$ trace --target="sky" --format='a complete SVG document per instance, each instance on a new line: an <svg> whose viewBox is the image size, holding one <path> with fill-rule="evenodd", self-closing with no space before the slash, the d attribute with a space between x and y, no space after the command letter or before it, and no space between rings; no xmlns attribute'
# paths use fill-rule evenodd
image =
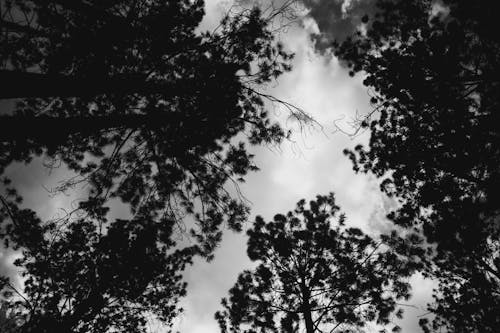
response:
<svg viewBox="0 0 500 333"><path fill-rule="evenodd" d="M368 9L370 1L348 0L344 2L336 0L329 1L307 0L307 4L314 7L308 18L282 32L278 36L288 49L296 54L292 72L283 75L274 83L264 88L274 96L300 107L312 116L322 126L308 127L295 133L291 140L285 142L279 147L254 147L255 162L261 170L248 176L245 184L240 185L242 192L251 205L251 222L257 214L269 220L277 213L284 213L294 208L296 202L303 198L307 200L314 199L316 195L334 192L341 210L346 213L348 225L360 227L366 232L376 235L391 228L384 216L394 204L379 192L377 179L369 175L355 174L349 159L343 155L343 150L368 141L370 133L363 133L353 138L344 132L353 132L349 122L358 114L365 114L371 110L367 88L362 85L362 75L351 78L335 57L326 53L322 43L335 32L342 37L356 24L356 20L346 20L342 11L350 8L358 19L361 12ZM220 309L220 301L235 282L238 274L253 265L246 256L246 236L227 231L211 263L196 259L193 266L187 270L185 276L188 283L188 296L181 302L185 310L184 315L177 319L175 328L183 333L213 333L219 331L213 314ZM57 185L57 181L64 177L64 171L55 170L51 173L42 167L43 159L37 159L29 165L11 167L9 172L15 175L26 205L34 208L44 217L53 217L69 208L76 198L74 193L61 194L54 196L47 190ZM426 313L425 304L430 298L432 282L415 275L412 279L414 296L407 302L406 315L400 323L406 333L419 333L418 316ZM230 0L208 0L206 4L206 16L199 30L209 29L216 26L220 17L231 5ZM17 255L11 252L0 253L0 273L13 270L11 263ZM287 112L276 105L270 105L271 113L286 126L296 126L293 122L287 119ZM311 33L322 38L310 38ZM343 132L338 130L335 124L342 128Z"/></svg>

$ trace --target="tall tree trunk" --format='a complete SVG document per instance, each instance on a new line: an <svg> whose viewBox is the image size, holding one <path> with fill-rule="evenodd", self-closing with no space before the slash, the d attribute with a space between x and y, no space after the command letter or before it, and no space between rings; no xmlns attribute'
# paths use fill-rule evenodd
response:
<svg viewBox="0 0 500 333"><path fill-rule="evenodd" d="M44 116L35 117L13 116L4 116L0 117L0 141L10 141L31 139L41 143L50 142L76 134L86 136L99 133L104 130L111 130L121 128L137 128L155 123L157 127L164 123L168 116L163 116L163 120L157 117L142 115L118 115L114 116L82 117L59 118ZM175 119L175 116L170 117Z"/></svg>
<svg viewBox="0 0 500 333"><path fill-rule="evenodd" d="M306 333L314 333L315 331L314 327L314 323L312 319L312 314L310 302L309 303L310 297L310 291L308 287L306 286L305 281L301 278L300 287L303 299L302 306L302 312L306 328Z"/></svg>
<svg viewBox="0 0 500 333"><path fill-rule="evenodd" d="M161 114L129 115L122 114L106 116L60 118L44 116L35 117L15 116L0 116L0 142L6 142L32 140L42 144L46 143L50 143L54 144L61 143L71 135L88 136L98 134L104 131L119 129L133 129L146 128L150 129L171 127L172 136L181 129L188 134L188 131L192 132L201 126L206 123L207 119L194 119L183 114L177 113L163 113ZM215 119L219 116L215 113L210 115L211 120ZM197 135L191 132L191 138L194 140Z"/></svg>
<svg viewBox="0 0 500 333"><path fill-rule="evenodd" d="M147 82L144 75L135 75L129 74L117 75L113 77L74 77L57 74L49 74L31 73L18 71L0 70L0 82L2 82L2 86L0 90L0 99L23 98L50 97L87 97L105 94L129 94L138 93L149 94L158 93L167 94L171 96L176 95L182 92L178 84L174 85L166 83L160 84Z"/></svg>
<svg viewBox="0 0 500 333"><path fill-rule="evenodd" d="M81 117L61 119L47 117L40 119L32 119L28 121L18 117L0 117L0 147L7 145L15 145L15 150L23 151L31 147L45 147L51 150L68 144L71 137L79 139L91 137L97 138L105 136L108 132L114 132L120 128L147 136L152 134L143 131L143 129L152 130L162 128L155 138L164 142L176 142L170 146L172 156L183 156L187 151L196 147L209 145L215 142L216 138L220 135L219 130L211 125L212 121L221 116L217 114L210 115L210 124L206 118L199 117L195 119L176 113L158 115L121 115L104 117L86 118ZM220 119L221 124L228 120Z"/></svg>
<svg viewBox="0 0 500 333"><path fill-rule="evenodd" d="M308 309L304 309L303 316L304 314L304 319L307 333L313 333L315 332L314 328L314 324L312 320L312 314L311 316L310 305Z"/></svg>
<svg viewBox="0 0 500 333"><path fill-rule="evenodd" d="M74 0L70 1L64 0L35 0L35 1L46 5L51 3L53 4L57 4L66 9L74 11L75 13L79 12L85 15L87 15L104 20L106 20L110 23L127 23L126 18L118 16L106 11L106 10L110 6L106 6L103 0L104 6L98 1L94 3L83 0Z"/></svg>

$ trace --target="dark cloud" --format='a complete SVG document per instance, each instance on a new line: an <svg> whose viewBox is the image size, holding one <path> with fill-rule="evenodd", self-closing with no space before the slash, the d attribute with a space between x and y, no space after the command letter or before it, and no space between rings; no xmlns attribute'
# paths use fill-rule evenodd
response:
<svg viewBox="0 0 500 333"><path fill-rule="evenodd" d="M327 50L334 40L341 41L356 32L362 21L363 15L373 16L375 12L377 0L232 0L213 0L206 2L211 6L217 5L219 9L224 7L229 8L228 3L244 7L250 7L256 5L266 9L272 8L276 9L281 8L286 8L300 16L304 7L308 12L307 17L314 19L319 29L319 34L313 33L311 36L316 43L315 47L321 51Z"/></svg>
<svg viewBox="0 0 500 333"><path fill-rule="evenodd" d="M320 34L312 37L316 40L316 47L322 51L329 47L334 40L340 41L344 39L355 32L361 23L361 20L364 15L370 15L374 13L375 9L375 0L303 0L304 5L309 9L309 16L314 19L318 26Z"/></svg>

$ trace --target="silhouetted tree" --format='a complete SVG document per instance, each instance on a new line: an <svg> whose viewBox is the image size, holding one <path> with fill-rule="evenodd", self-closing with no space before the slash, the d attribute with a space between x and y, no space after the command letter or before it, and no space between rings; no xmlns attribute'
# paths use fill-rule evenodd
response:
<svg viewBox="0 0 500 333"><path fill-rule="evenodd" d="M13 28L11 23L2 26L8 47L3 52L5 71L13 71L10 75L64 75L71 80L90 78L102 81L115 75L141 76L148 86L154 85L161 88L141 90L138 84L131 84L138 91L120 91L119 86L105 83L106 91L84 92L97 85L82 80L70 94L57 90L57 84L45 83L54 89L54 97L22 100L13 114L2 116L0 171L14 161L29 162L34 156L45 154L57 163L61 161L79 175L62 185L61 190L84 181L91 183L89 206L101 205L107 196L118 197L136 211L146 197L155 202L155 211L171 207L170 211L194 211L194 198L204 202L204 212L227 212L231 226L237 228L245 209L223 190L223 184L256 169L244 144L231 139L240 133L246 133L252 144L278 142L285 136L278 124L272 124L263 105L263 98L269 97L254 90L256 84L268 82L289 68L290 56L275 42L259 9L246 10L225 19L214 33L195 34L195 30L203 15L203 1L113 1L96 3L81 0L73 3L40 0L36 1L6 1L2 7L4 20L9 17L17 24L16 16L26 17L25 26L33 20L34 29L52 31L49 35L40 35ZM124 19L129 27L123 31ZM16 194L10 189L6 194Z"/></svg>
<svg viewBox="0 0 500 333"><path fill-rule="evenodd" d="M500 304L500 279L492 272L488 272L485 267L478 268L471 266L461 270L457 269L451 272L440 272L439 287L434 293L434 302L427 307L434 316L432 322L427 318L422 318L419 322L425 333L436 332L456 332L460 333L471 332L480 332L493 333L497 331L500 324L500 318L499 314Z"/></svg>
<svg viewBox="0 0 500 333"><path fill-rule="evenodd" d="M381 186L383 191L398 198L401 207L388 216L399 225L422 232L428 242L437 243L433 266L429 267L428 273L440 279L437 306L430 309L442 318L435 322L457 332L481 331L486 332L498 330L500 271L498 245L500 234L498 222L500 183L499 98L500 46L499 21L496 16L499 3L492 1L378 0L376 12L363 17L365 32L361 29L357 34L341 43L334 43L335 53L351 68L351 75L362 70L366 75L364 82L372 94L373 112L360 122L361 127L369 128L371 132L369 148L358 146L355 150L346 152L353 162L355 171L370 172L384 179ZM482 306L465 306L463 302ZM468 320L475 325L464 324Z"/></svg>
<svg viewBox="0 0 500 333"><path fill-rule="evenodd" d="M246 135L250 144L279 143L285 136L283 129L272 123L264 105L265 98L276 103L274 98L258 91L258 85L269 82L290 68L291 55L276 41L268 26L277 13L251 8L229 13L213 32L196 32L205 11L201 0L150 1L118 0L102 1L0 0L0 79L3 83L0 98L21 98L13 111L0 115L0 173L14 162L28 163L36 156L46 156L51 168L62 162L75 175L55 190L64 190L85 182L88 197L80 202L77 210L60 219L41 221L34 212L21 206L22 199L9 179L3 178L0 215L2 237L6 245L22 250L23 258L16 263L24 270L26 298L18 295L18 307L24 307L27 317L24 330L103 331L110 329L140 331L144 329L144 316L152 313L168 325L178 312L177 301L185 292L180 273L195 253L210 257L222 234L221 226L224 221L232 229L239 230L248 210L240 198L232 196L225 187L230 182L242 181L247 172L258 169L241 138ZM109 220L107 203L114 197L130 207L130 220ZM180 233L192 238L194 242L173 242ZM292 112L300 112L289 104L283 103ZM12 294L14 285L6 289Z"/></svg>
<svg viewBox="0 0 500 333"><path fill-rule="evenodd" d="M389 324L393 313L400 318L403 311L397 305L397 300L410 297L410 286L407 279L420 264L416 257L402 258L386 247L396 239L388 235L381 241L376 241L358 229L344 227L344 214L339 214L339 207L335 205L334 194L326 196L317 196L316 200L310 202L308 210L304 200L299 201L295 210L283 215L277 214L271 222L265 222L262 217L257 217L253 228L248 231L248 257L259 264L255 269L244 271L230 291L230 297L222 301L225 311L215 313L222 332L296 332L305 327L306 332L356 332L372 321L384 325ZM393 332L400 330L396 325Z"/></svg>
<svg viewBox="0 0 500 333"><path fill-rule="evenodd" d="M105 332L112 331L135 332L146 332L150 319L159 321L164 325L170 326L174 318L182 311L178 306L179 298L185 295L186 283L182 281L182 272L196 253L196 246L182 247L171 239L172 229L176 222L165 218L154 220L146 214L140 214L133 220L117 220L107 226L103 224L98 225L87 220L75 221L63 230L59 224L45 224L44 228L29 233L30 240L23 243L23 256L15 264L23 267L24 287L24 296L12 308L20 311L25 317L19 332ZM52 229L50 234L45 229Z"/></svg>

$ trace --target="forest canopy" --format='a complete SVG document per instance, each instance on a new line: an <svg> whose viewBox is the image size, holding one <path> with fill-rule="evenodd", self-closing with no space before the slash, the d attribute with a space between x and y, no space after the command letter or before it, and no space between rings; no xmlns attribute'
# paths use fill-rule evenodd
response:
<svg viewBox="0 0 500 333"><path fill-rule="evenodd" d="M263 12L258 6L230 12L213 32L196 31L204 14L204 1L115 1L1 0L0 79L10 84L0 94L1 99L17 98L14 111L0 115L0 172L15 162L29 163L34 157L42 155L55 165L61 162L74 174L56 189L63 191L85 184L87 198L80 201L78 207L60 219L42 220L28 207L24 207L15 185L4 173L0 213L2 238L6 246L21 251L22 257L15 262L22 270L24 289L21 293L4 278L4 297L11 299L24 331L98 332L113 330L146 331L146 317L151 314L168 326L179 313L178 299L185 295L186 285L182 280L182 272L196 254L210 259L221 238L223 225L239 231L249 209L239 195L232 195L227 188L228 184L241 182L247 173L257 169L246 145L280 143L288 134L269 117L264 100L278 101L259 91L259 86L290 70L291 56L275 38L268 25L278 12ZM129 207L130 219L109 219L109 200L117 199ZM178 242L179 235L187 236L192 242ZM284 103L293 114L302 111Z"/></svg>
<svg viewBox="0 0 500 333"><path fill-rule="evenodd" d="M184 272L197 258L212 260L226 230L247 231L249 259L258 266L242 271L216 316L221 332L352 332L367 329L368 322L398 331L392 320L403 315L398 303L410 296L409 278L416 272L435 282L435 293L419 323L423 332L497 332L500 324L499 123L500 22L496 17L500 5L496 1L422 0L308 0L236 1L210 31L201 26L207 4L202 0L0 0L0 102L14 106L0 112L0 237L5 248L18 254L16 262L22 284L0 275L0 330L20 332L147 332L150 318L170 329L182 313L181 301L188 291ZM318 57L364 83L372 109L354 120L356 133L369 133L369 141L343 150L354 172L378 179L385 202L392 203L382 235L374 235L346 225L332 194L298 202L296 209L267 220L259 216L248 230L250 207L239 187L257 167L252 146L278 145L292 136L286 128L288 120L315 121L299 108L270 94L265 85L277 86L282 75L293 70L294 55L283 43L281 33L307 36L306 54L315 48ZM77 191L83 198L63 216L48 219L24 203L19 183L8 171L42 158L48 170L62 165L67 176L53 192ZM291 116L282 124L268 111L274 103ZM117 217L112 206L118 202L126 212ZM352 194L350 184L334 191ZM316 176L311 169L296 181ZM310 92L296 89L297 100Z"/></svg>

